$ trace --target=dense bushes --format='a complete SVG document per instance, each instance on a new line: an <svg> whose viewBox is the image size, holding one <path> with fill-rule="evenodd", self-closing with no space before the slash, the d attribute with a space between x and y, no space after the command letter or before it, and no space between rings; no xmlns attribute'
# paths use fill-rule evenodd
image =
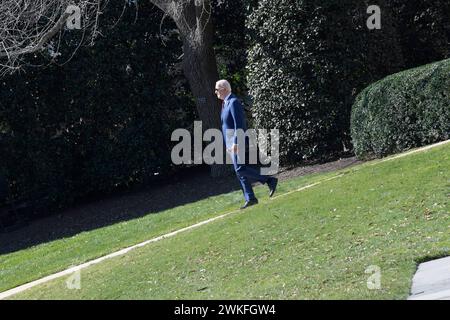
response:
<svg viewBox="0 0 450 320"><path fill-rule="evenodd" d="M352 112L351 131L356 154L360 157L383 156L401 151L409 148L416 147L447 139L450 137L450 59L398 73L390 76L371 85L359 94L354 104Z"/></svg>
<svg viewBox="0 0 450 320"><path fill-rule="evenodd" d="M74 200L83 196L153 181L156 172L160 176L173 169L170 157L171 133L175 128L188 126L193 120L195 113L194 106L185 89L185 84L176 72L175 66L181 53L181 44L173 30L174 26L160 29L162 14L150 3L140 5L137 22L134 10L128 9L115 28L109 28L117 22L122 10L122 3L118 1L110 4L101 24L103 37L92 47L82 47L71 61L61 66L51 65L45 68L27 68L25 73L3 78L0 82L0 174L3 170L9 185L8 201L18 200L53 208L70 205ZM63 63L77 44L75 40L78 35L73 31L62 48L62 54L56 62ZM34 64L44 63L47 59L35 58L29 61Z"/></svg>
<svg viewBox="0 0 450 320"><path fill-rule="evenodd" d="M2 196L8 190L8 201L26 201L46 209L68 206L76 200L88 195L107 192L118 188L151 183L182 167L173 167L170 158L170 151L173 144L170 140L173 129L181 127L190 128L196 115L194 105L181 70L181 46L175 26L170 19L163 19L162 13L149 2L141 3L137 12L133 8L127 8L122 17L123 1L109 3L100 23L102 37L91 47L82 47L70 62L64 63L77 46L82 33L74 31L67 34L63 45L60 49L61 56L55 56L56 62L63 65L48 65L49 56L27 57L29 62L39 68L26 67L25 72L3 78L0 82L0 208L3 202ZM213 17L216 25L216 44L222 76L230 78L238 94L245 93L245 34L241 32L245 24L246 3L255 0L244 0L231 3L213 0Z"/></svg>
<svg viewBox="0 0 450 320"><path fill-rule="evenodd" d="M383 29L374 32L367 29L366 24L368 3L361 1L311 1L261 0L257 8L250 17L249 23L253 43L249 55L249 87L254 100L254 115L257 126L265 128L279 128L281 133L281 155L284 160L290 162L297 162L304 159L319 158L350 146L349 127L350 112L355 93L371 82L384 76L393 70L398 71L402 64L402 58L397 47L395 33L386 16Z"/></svg>
<svg viewBox="0 0 450 320"><path fill-rule="evenodd" d="M232 1L212 0L213 8L212 13L212 17L215 30L214 46L220 77L224 79L228 79L233 86L233 91L240 96L245 95L246 91L246 79L245 75L246 55L247 44L245 32L245 24L247 9L247 2L252 0L236 0Z"/></svg>
<svg viewBox="0 0 450 320"><path fill-rule="evenodd" d="M450 57L450 0L429 0L425 1L397 0L389 0L389 7L393 14L395 26L401 36L400 41L402 50L405 60L405 69L426 64L430 62L441 60Z"/></svg>
<svg viewBox="0 0 450 320"><path fill-rule="evenodd" d="M134 10L127 10L118 25L111 30L121 13L123 1L111 2L101 20L101 38L94 47L82 48L68 64L35 69L27 68L26 73L4 78L0 83L0 201L2 178L6 178L9 186L9 200L41 200L54 206L67 205L84 195L151 181L154 172L163 173L171 170L169 133L176 127L187 127L195 116L193 104L185 88L186 84L177 67L182 48L173 25L160 25L162 14L148 1L140 2L137 22ZM350 110L357 93L369 84L389 74L448 56L449 52L449 0L412 1L408 0L376 1L382 8L382 30L369 31L366 27L367 7L373 2L356 0L331 1L245 0L229 1L213 0L213 20L216 27L216 49L221 77L229 78L240 96L244 97L248 86L254 101L252 112L258 128L279 128L282 134L281 153L283 164L323 158L351 147L350 128ZM62 63L77 45L75 32L67 40L57 61ZM48 60L35 57L29 59L32 64L43 64ZM246 14L254 8L245 27ZM244 53L250 44L247 58Z"/></svg>
<svg viewBox="0 0 450 320"><path fill-rule="evenodd" d="M249 69L248 85L254 100L253 113L257 127L279 128L281 133L281 155L284 162L298 162L304 159L320 159L344 149L351 149L350 128L351 107L357 94L368 85L390 74L437 59L441 60L449 53L448 30L450 26L448 19L448 0L424 2L414 11L415 1L400 0L376 2L381 7L382 21L382 30L370 30L366 27L367 9L373 2L356 0L336 1L305 0L301 1L273 0L261 0L258 7L250 16L248 25L251 31L251 48L249 52Z"/></svg>

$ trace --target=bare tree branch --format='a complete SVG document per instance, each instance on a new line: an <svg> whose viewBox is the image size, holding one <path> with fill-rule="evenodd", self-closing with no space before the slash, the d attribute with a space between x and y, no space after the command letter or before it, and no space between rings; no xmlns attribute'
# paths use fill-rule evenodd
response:
<svg viewBox="0 0 450 320"><path fill-rule="evenodd" d="M1 42L3 46L4 52L0 52L0 58L4 57L8 57L8 59L13 59L19 56L26 54L33 53L37 51L42 49L47 42L60 31L70 15L69 13L64 13L51 29L47 33L43 34L36 44L24 48L16 47L18 48L11 47L12 51L8 53L8 49L4 45L4 41Z"/></svg>
<svg viewBox="0 0 450 320"><path fill-rule="evenodd" d="M87 33L92 43L98 35L99 16L102 14L102 10L109 0L2 0L0 3L0 74L4 74L7 70L12 71L17 69L22 65L24 56L30 54L42 51L48 46L50 40L54 39L56 35L64 30L68 19L71 15L71 12L67 12L69 5L77 6L80 10L83 33ZM59 37L57 46L58 48L61 37Z"/></svg>
<svg viewBox="0 0 450 320"><path fill-rule="evenodd" d="M172 4L178 1L176 0L150 0L151 2L164 12L168 13L169 15L169 8L174 5Z"/></svg>
<svg viewBox="0 0 450 320"><path fill-rule="evenodd" d="M17 69L23 64L24 56L45 50L58 33L64 31L67 20L72 14L66 11L69 5L74 5L81 9L83 41L89 41L91 45L100 34L99 27L99 20L102 10L109 0L1 0L0 5L0 75L6 73L6 70L12 71ZM202 47L204 40L204 32L211 15L211 5L210 0L148 0L159 8L175 22L182 36L194 47ZM55 47L59 48L60 36ZM125 5L129 0L123 0Z"/></svg>

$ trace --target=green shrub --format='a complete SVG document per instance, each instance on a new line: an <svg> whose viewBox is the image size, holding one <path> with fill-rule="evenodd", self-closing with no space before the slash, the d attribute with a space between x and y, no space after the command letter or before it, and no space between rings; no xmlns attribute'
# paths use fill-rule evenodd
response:
<svg viewBox="0 0 450 320"><path fill-rule="evenodd" d="M319 159L350 148L350 117L351 107L357 93L369 84L387 75L401 70L403 62L396 33L393 27L388 11L383 11L383 26L381 30L369 30L366 25L368 16L367 9L371 2L356 0L339 1L335 0L326 1L314 0L295 1L281 0L261 0L249 18L248 26L250 30L251 47L248 53L248 85L254 101L252 108L256 128L278 128L281 134L280 155L284 164L300 162L306 159Z"/></svg>
<svg viewBox="0 0 450 320"><path fill-rule="evenodd" d="M243 99L247 93L245 72L246 60L246 51L248 48L248 42L246 38L245 23L248 11L248 6L256 0L236 0L230 1L216 0L212 0L212 20L215 30L214 47L219 70L220 78L229 80L232 85L233 92ZM233 12L232 16L229 12Z"/></svg>
<svg viewBox="0 0 450 320"><path fill-rule="evenodd" d="M358 96L353 107L351 121L351 132L357 157L366 158L375 156L380 157L439 141L448 139L450 135L450 59L442 61L401 72L390 76L371 85L361 92Z"/></svg>

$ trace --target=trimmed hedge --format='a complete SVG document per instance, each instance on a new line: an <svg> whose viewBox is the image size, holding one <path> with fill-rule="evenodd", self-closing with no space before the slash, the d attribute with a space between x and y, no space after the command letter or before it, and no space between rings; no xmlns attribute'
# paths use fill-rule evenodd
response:
<svg viewBox="0 0 450 320"><path fill-rule="evenodd" d="M411 1L407 0L380 0L376 2L356 0L303 0L299 1L277 0L260 0L257 7L249 17L247 25L250 30L250 48L248 52L248 86L254 99L253 110L255 126L263 128L279 128L281 133L280 154L284 164L301 162L308 159L323 160L329 156L351 148L350 121L351 109L357 94L368 85L391 74L450 57L450 18L449 14L450 0ZM378 4L381 9L381 30L368 30L366 23L368 5Z"/></svg>
<svg viewBox="0 0 450 320"><path fill-rule="evenodd" d="M356 155L361 158L380 157L399 152L410 148L417 147L444 140L449 139L450 135L450 59L415 68L392 75L369 86L358 95L352 110L351 125L351 132Z"/></svg>

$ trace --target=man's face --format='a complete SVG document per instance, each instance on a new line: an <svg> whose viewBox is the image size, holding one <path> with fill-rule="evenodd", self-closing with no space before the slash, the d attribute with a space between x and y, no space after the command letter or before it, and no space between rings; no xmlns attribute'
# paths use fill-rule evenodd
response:
<svg viewBox="0 0 450 320"><path fill-rule="evenodd" d="M216 94L218 99L223 100L224 100L227 94L227 90L225 88L221 87L220 87L216 85L215 90L215 94Z"/></svg>

